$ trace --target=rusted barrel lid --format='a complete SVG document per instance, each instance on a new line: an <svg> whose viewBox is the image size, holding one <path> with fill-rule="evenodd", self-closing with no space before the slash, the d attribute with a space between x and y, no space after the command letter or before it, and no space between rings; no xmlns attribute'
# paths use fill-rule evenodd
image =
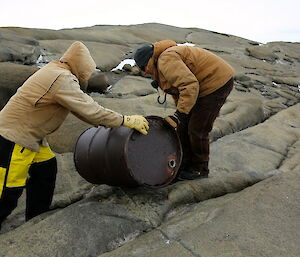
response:
<svg viewBox="0 0 300 257"><path fill-rule="evenodd" d="M88 181L95 184L104 184L122 186L136 186L141 185L151 188L158 188L168 185L175 177L181 163L182 153L180 142L175 130L165 126L162 118L155 116L146 117L149 122L149 128L148 135L143 135L135 130L124 127L112 128L105 128L101 126L97 128L91 128L82 133L77 141L74 154L74 159L76 168L79 174Z"/></svg>
<svg viewBox="0 0 300 257"><path fill-rule="evenodd" d="M129 139L127 145L127 165L132 177L141 185L149 187L160 187L170 183L175 177L181 162L182 154L181 146L175 130L169 128L164 125L162 118L154 116L147 117L150 128L147 136L143 136L138 132L134 130Z"/></svg>

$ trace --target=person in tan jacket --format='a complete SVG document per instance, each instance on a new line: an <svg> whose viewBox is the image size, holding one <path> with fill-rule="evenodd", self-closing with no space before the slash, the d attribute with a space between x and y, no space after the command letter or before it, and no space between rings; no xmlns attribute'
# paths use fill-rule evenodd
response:
<svg viewBox="0 0 300 257"><path fill-rule="evenodd" d="M0 228L3 221L17 205L18 199L21 195L24 187L26 186L26 209L25 218L28 220L48 210L52 200L56 177L57 167L56 159L45 138L49 134L58 129L70 112L82 120L94 126L118 127L122 125L135 129L144 134L149 130L148 122L144 117L139 115L125 116L101 106L81 90L81 84L88 80L96 66L86 46L80 42L74 42L67 50L59 61L51 62L29 77L11 98L0 113Z"/></svg>
<svg viewBox="0 0 300 257"><path fill-rule="evenodd" d="M234 71L232 67L221 58L206 50L199 47L180 45L171 40L163 40L152 44L144 45L137 49L134 55L135 62L140 69L146 73L151 75L154 80L151 84L156 89L160 88L166 93L171 94L174 99L176 106L176 112L172 115L165 118L166 123L177 130L183 149L183 158L178 177L181 180L201 178L208 178L209 170L208 166L209 160L209 133L212 129L213 124L222 106L233 87L233 77Z"/></svg>

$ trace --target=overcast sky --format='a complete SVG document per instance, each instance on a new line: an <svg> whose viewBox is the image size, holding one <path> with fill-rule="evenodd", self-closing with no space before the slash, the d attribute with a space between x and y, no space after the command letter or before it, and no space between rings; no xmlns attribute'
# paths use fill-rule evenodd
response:
<svg viewBox="0 0 300 257"><path fill-rule="evenodd" d="M80 1L76 0L71 1L55 0L46 1L38 0L0 0L0 27L9 26L56 29L80 27L99 25L126 25L153 22L161 23L181 27L195 27L234 35L257 41L264 43L272 41L283 41L300 42L300 20L299 16L300 4L299 0L220 0L211 0L207 1L195 0L151 0L147 1L143 0L84 0Z"/></svg>

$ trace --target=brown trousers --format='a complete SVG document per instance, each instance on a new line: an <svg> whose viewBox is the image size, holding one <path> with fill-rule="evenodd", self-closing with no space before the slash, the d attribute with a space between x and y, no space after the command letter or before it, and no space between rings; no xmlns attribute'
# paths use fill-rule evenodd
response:
<svg viewBox="0 0 300 257"><path fill-rule="evenodd" d="M231 78L224 86L209 95L199 98L189 114L187 121L179 125L177 130L183 149L183 159L181 167L181 170L201 172L201 174L205 175L209 173L208 162L209 164L209 132L212 130L213 124L218 115L221 108L225 102L227 97L233 88L233 79Z"/></svg>

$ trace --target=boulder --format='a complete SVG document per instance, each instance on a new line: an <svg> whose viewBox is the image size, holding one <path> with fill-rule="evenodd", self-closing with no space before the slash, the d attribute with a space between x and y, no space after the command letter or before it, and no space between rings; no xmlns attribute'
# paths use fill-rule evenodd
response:
<svg viewBox="0 0 300 257"><path fill-rule="evenodd" d="M29 77L35 72L38 70L38 67L18 64L6 62L0 62L0 92L1 90L0 99L0 109L2 109L9 99L17 90L27 79Z"/></svg>
<svg viewBox="0 0 300 257"><path fill-rule="evenodd" d="M129 64L125 64L122 69L127 72L131 72L132 70L132 66Z"/></svg>
<svg viewBox="0 0 300 257"><path fill-rule="evenodd" d="M16 62L24 64L35 64L40 54L39 42L31 38L19 35L16 33L8 31L4 29L0 29L0 62Z"/></svg>
<svg viewBox="0 0 300 257"><path fill-rule="evenodd" d="M132 67L131 72L130 74L135 76L142 75L141 72L141 71L137 66L133 66L135 67Z"/></svg>
<svg viewBox="0 0 300 257"><path fill-rule="evenodd" d="M219 115L216 120L214 124L213 129L210 135L212 141L229 134L237 132L244 129L255 125L260 123L265 119L265 115L262 100L252 97L241 99L230 95L224 106L222 107Z"/></svg>
<svg viewBox="0 0 300 257"><path fill-rule="evenodd" d="M242 131L226 136L212 143L211 148L211 158L210 165L212 172L216 172L219 170L225 170L228 172L236 170L251 171L258 171L265 174L271 170L280 169L280 166L287 157L289 152L297 141L300 135L299 126L299 113L298 112L300 105L298 104L280 112L261 124L245 129Z"/></svg>
<svg viewBox="0 0 300 257"><path fill-rule="evenodd" d="M109 85L108 78L106 74L98 70L92 74L90 79L88 80L88 84L87 91L90 92L95 92L104 93L107 89Z"/></svg>
<svg viewBox="0 0 300 257"><path fill-rule="evenodd" d="M31 64L35 64L37 61L41 53L39 47L28 45L23 44L16 42L6 41L2 41L0 44L0 61L3 62L13 62L30 65Z"/></svg>

